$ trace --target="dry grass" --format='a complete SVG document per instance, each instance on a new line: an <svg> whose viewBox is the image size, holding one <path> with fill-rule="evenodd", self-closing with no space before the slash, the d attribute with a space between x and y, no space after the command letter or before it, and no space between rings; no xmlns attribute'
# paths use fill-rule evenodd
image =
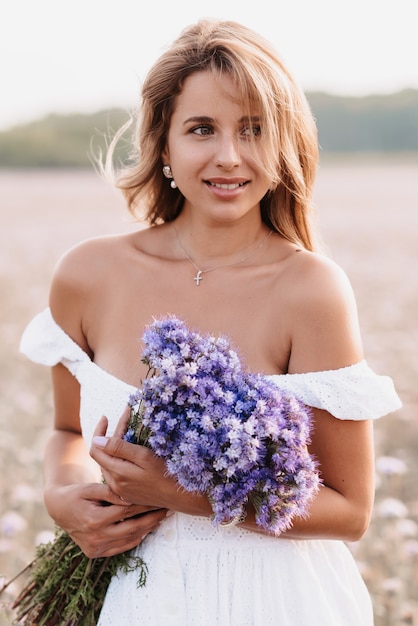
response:
<svg viewBox="0 0 418 626"><path fill-rule="evenodd" d="M353 161L326 162L320 170L316 191L316 198L323 235L333 258L343 266L352 281L357 297L367 359L375 370L392 376L405 406L397 413L376 423L376 446L378 463L376 505L371 527L365 539L351 547L373 597L377 626L418 625L418 463L417 459L418 427L416 418L418 366L416 357L418 306L417 274L418 168L415 161ZM49 283L55 262L67 248L89 236L133 228L124 217L122 199L94 174L86 172L0 172L1 215L0 276L0 337L2 348L0 358L0 442L2 479L0 483L0 575L11 576L31 559L34 545L54 528L44 509L42 499L42 452L51 421L51 396L48 371L25 360L18 352L19 339L25 325L33 315L46 306ZM0 625L10 624L10 619L0 614Z"/></svg>

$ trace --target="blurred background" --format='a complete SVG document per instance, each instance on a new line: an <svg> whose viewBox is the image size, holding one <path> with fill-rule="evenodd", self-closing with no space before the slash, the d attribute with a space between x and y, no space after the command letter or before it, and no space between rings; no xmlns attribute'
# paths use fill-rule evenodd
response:
<svg viewBox="0 0 418 626"><path fill-rule="evenodd" d="M66 249L87 237L135 228L124 208L122 197L97 175L91 157L105 147L106 138L126 120L137 101L142 79L155 59L186 25L206 16L238 20L262 34L274 44L304 88L318 124L321 154L315 197L319 222L330 255L347 271L357 297L366 357L377 373L391 375L404 404L401 410L376 422L376 505L370 529L363 541L350 545L373 598L376 626L418 625L418 427L417 414L418 276L418 39L416 35L416 0L353 0L349 4L328 0L260 1L247 7L237 0L213 0L211 4L163 1L146 6L138 0L90 0L54 1L8 0L0 8L0 60L2 96L0 100L0 430L0 577L10 578L32 559L37 544L50 538L53 527L42 501L42 454L52 420L52 400L48 370L27 361L19 353L20 334L31 317L47 305L49 284L56 262ZM0 606L0 626L11 624L11 615ZM12 595L20 586L19 580L11 589Z"/></svg>

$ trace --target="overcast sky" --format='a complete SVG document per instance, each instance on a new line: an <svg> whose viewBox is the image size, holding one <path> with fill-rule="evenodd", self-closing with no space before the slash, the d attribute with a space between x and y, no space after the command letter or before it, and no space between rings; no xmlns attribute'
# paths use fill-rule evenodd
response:
<svg viewBox="0 0 418 626"><path fill-rule="evenodd" d="M418 0L230 0L83 0L0 0L0 129L42 116L50 112L87 112L113 106L133 106L138 95L141 81L154 60L185 26L203 17L218 17L236 20L257 30L271 41L292 70L305 90L323 90L337 94L360 95L372 93L387 93L408 87L418 88Z"/></svg>

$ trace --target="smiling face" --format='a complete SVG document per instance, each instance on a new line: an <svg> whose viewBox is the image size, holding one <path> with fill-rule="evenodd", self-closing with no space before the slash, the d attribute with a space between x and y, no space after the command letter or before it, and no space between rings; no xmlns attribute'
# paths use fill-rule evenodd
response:
<svg viewBox="0 0 418 626"><path fill-rule="evenodd" d="M182 213L198 212L210 220L231 221L253 213L259 217L260 210L259 203L271 185L271 180L265 173L261 165L262 125L256 110L252 111L249 119L239 103L237 90L232 78L227 73L218 78L209 71L201 71L188 76L177 99L169 129L166 147L162 156L164 164L170 164L174 179L185 200Z"/></svg>

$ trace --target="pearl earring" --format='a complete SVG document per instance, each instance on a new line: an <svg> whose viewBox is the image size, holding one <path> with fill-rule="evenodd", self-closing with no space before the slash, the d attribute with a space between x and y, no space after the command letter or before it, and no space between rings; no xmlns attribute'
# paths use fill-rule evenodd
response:
<svg viewBox="0 0 418 626"><path fill-rule="evenodd" d="M176 189L177 187L177 185L173 178L170 165L164 165L162 169L164 175L167 179L171 179L170 181L170 185L172 189Z"/></svg>

